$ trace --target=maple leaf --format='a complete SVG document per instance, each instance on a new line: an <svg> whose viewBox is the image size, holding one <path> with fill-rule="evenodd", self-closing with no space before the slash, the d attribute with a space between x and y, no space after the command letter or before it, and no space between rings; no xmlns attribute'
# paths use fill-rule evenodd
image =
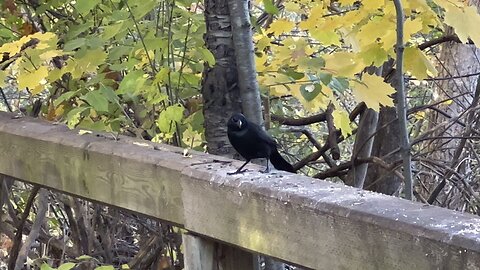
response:
<svg viewBox="0 0 480 270"><path fill-rule="evenodd" d="M380 44L376 43L372 43L371 45L366 47L363 51L359 53L359 56L363 59L363 63L367 66L369 66L373 63L374 66L379 66L383 64L387 59L388 57L388 53L384 50Z"/></svg>
<svg viewBox="0 0 480 270"><path fill-rule="evenodd" d="M295 23L293 22L282 19L281 19L272 23L267 31L267 33L272 33L276 36L279 36L280 34L289 32L295 27Z"/></svg>
<svg viewBox="0 0 480 270"><path fill-rule="evenodd" d="M38 91L39 87L48 74L48 70L46 66L40 66L37 70L31 71L33 72L24 71L18 75L17 80L19 89L23 89L28 88L31 90L35 89Z"/></svg>
<svg viewBox="0 0 480 270"><path fill-rule="evenodd" d="M324 56L326 64L324 69L337 76L351 77L355 74L359 72L363 69L363 65L361 65L357 59L357 54L348 52L340 52Z"/></svg>
<svg viewBox="0 0 480 270"><path fill-rule="evenodd" d="M350 125L351 121L350 123L349 115L345 110L341 109L338 109L341 107L336 107L334 111L332 112L333 120L335 127L341 130L341 132L342 136L346 138L349 134L352 134L352 129Z"/></svg>
<svg viewBox="0 0 480 270"><path fill-rule="evenodd" d="M405 21L404 30L404 34L405 40L407 40L411 37L410 36L422 30L423 28L422 20L418 19L413 20L409 19Z"/></svg>
<svg viewBox="0 0 480 270"><path fill-rule="evenodd" d="M6 85L5 82L5 81L7 78L8 73L6 71L0 70L0 87L4 87Z"/></svg>
<svg viewBox="0 0 480 270"><path fill-rule="evenodd" d="M389 84L385 83L381 77L375 75L365 74L362 77L362 81L354 81L353 84L352 89L355 99L359 102L365 102L368 107L378 112L380 104L387 106L393 106L394 104L392 99L389 95L393 94L395 91Z"/></svg>
<svg viewBox="0 0 480 270"><path fill-rule="evenodd" d="M478 27L480 24L480 16L477 12L477 7L469 6L464 8L451 8L446 11L445 16L445 23L451 26L455 29L455 32L461 41L465 43L468 41L469 36L476 45L480 44L480 31L478 31Z"/></svg>
<svg viewBox="0 0 480 270"><path fill-rule="evenodd" d="M421 50L417 47L407 47L404 52L405 64L405 69L411 73L415 77L420 80L426 79L430 73L431 76L437 76L438 72L430 61Z"/></svg>

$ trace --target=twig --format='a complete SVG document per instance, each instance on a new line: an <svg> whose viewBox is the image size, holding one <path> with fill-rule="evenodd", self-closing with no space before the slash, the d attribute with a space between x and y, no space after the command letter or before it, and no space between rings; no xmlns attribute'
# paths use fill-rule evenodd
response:
<svg viewBox="0 0 480 270"><path fill-rule="evenodd" d="M40 188L39 186L35 185L32 189L29 196L20 220L20 222L17 227L17 231L13 240L13 246L10 252L10 257L8 263L8 270L15 270L16 263L22 243L23 228L32 208L34 200Z"/></svg>
<svg viewBox="0 0 480 270"><path fill-rule="evenodd" d="M13 111L4 92L4 91L0 86L0 92L4 101L5 104L9 112L13 112Z"/></svg>
<svg viewBox="0 0 480 270"><path fill-rule="evenodd" d="M336 131L333 120L333 115L332 115L334 108L334 104L330 103L327 108L326 115L326 119L328 130L328 140L330 147L330 151L331 155L334 160L339 160L340 158L340 151L337 142L337 138Z"/></svg>
<svg viewBox="0 0 480 270"><path fill-rule="evenodd" d="M407 106L405 94L405 87L403 66L404 48L404 13L401 0L394 0L394 3L396 11L397 34L396 53L396 74L397 80L396 84L397 104L397 118L398 116L401 132L401 142L400 146L401 150L401 155L403 159L403 173L405 184L405 198L412 201L413 195L413 186L411 166L410 146L407 125L407 119L406 114L407 110Z"/></svg>
<svg viewBox="0 0 480 270"><path fill-rule="evenodd" d="M39 236L41 228L44 222L46 214L48 207L48 191L42 188L39 192L36 217L29 234L22 246L19 253L17 258L16 263L15 269L22 269L27 259L28 254L30 249Z"/></svg>
<svg viewBox="0 0 480 270"><path fill-rule="evenodd" d="M477 79L476 90L471 104L468 110L470 110L467 117L467 126L465 130L461 140L458 146L455 150L454 155L452 159L450 168L458 167L457 166L459 162L459 159L462 153L468 138L472 131L472 123L474 119L476 110L472 110L477 106L480 98L480 75ZM429 204L432 204L446 185L446 180L453 174L452 170L448 170L441 182L437 186L427 200Z"/></svg>
<svg viewBox="0 0 480 270"><path fill-rule="evenodd" d="M295 118L297 119L291 118L286 117L284 116L271 114L271 120L279 122L281 124L291 126L300 126L307 125L315 123L322 122L326 121L326 113L324 112L325 113L320 113L315 115L301 118Z"/></svg>

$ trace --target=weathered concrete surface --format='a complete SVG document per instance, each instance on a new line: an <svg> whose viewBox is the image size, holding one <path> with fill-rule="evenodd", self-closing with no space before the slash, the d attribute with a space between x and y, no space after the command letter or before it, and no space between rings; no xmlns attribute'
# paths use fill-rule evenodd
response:
<svg viewBox="0 0 480 270"><path fill-rule="evenodd" d="M77 130L69 130L65 127L27 118L13 119L10 114L0 113L0 173L95 201L141 213L177 224L196 233L250 250L316 269L480 269L480 219L475 216L417 203L297 175L280 172L268 174L257 173L259 167L252 165L248 173L230 176L225 173L235 170L242 162L196 152L190 157L184 157L182 149L158 144L139 142L123 137L116 141L109 136L79 135Z"/></svg>

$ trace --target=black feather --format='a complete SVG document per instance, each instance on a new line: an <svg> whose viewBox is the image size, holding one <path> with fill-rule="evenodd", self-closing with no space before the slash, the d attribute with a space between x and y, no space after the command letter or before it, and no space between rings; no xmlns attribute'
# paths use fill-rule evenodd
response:
<svg viewBox="0 0 480 270"><path fill-rule="evenodd" d="M246 161L235 173L241 173L244 166L250 162L250 160L257 158L265 158L270 160L276 169L295 173L293 166L284 159L279 153L277 149L277 144L273 138L264 130L258 125L252 122L248 121L244 115L236 112L229 120L227 124L228 129L227 130L228 137L230 142L234 148ZM268 161L267 163L267 172L268 170Z"/></svg>

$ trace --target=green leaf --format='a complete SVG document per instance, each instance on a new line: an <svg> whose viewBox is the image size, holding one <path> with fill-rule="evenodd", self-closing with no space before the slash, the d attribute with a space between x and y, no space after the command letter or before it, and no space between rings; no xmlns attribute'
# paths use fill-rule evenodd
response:
<svg viewBox="0 0 480 270"><path fill-rule="evenodd" d="M270 14L275 15L279 13L279 9L274 5L273 0L263 0L264 7L266 12Z"/></svg>
<svg viewBox="0 0 480 270"><path fill-rule="evenodd" d="M329 85L332 80L332 74L328 73L319 73L318 75L321 82L325 85Z"/></svg>
<svg viewBox="0 0 480 270"><path fill-rule="evenodd" d="M114 267L110 265L106 265L108 266L100 266L95 268L95 270L114 270Z"/></svg>
<svg viewBox="0 0 480 270"><path fill-rule="evenodd" d="M72 51L80 47L85 45L86 38L78 38L69 41L65 43L64 48L65 51Z"/></svg>
<svg viewBox="0 0 480 270"><path fill-rule="evenodd" d="M299 80L305 77L305 74L301 72L298 72L292 68L289 68L285 70L285 75L289 76L290 77L295 80Z"/></svg>
<svg viewBox="0 0 480 270"><path fill-rule="evenodd" d="M71 91L63 94L56 99L54 101L54 105L57 106L65 101L69 100L77 94L77 91Z"/></svg>
<svg viewBox="0 0 480 270"><path fill-rule="evenodd" d="M43 263L40 268L40 270L55 270L55 268L50 267L48 264L44 263Z"/></svg>
<svg viewBox="0 0 480 270"><path fill-rule="evenodd" d="M105 43L103 39L97 36L91 36L86 40L86 44L89 48L90 49L103 49L103 46Z"/></svg>
<svg viewBox="0 0 480 270"><path fill-rule="evenodd" d="M155 75L154 83L156 84L157 83L161 84L167 80L170 69L166 67L162 67L159 72Z"/></svg>
<svg viewBox="0 0 480 270"><path fill-rule="evenodd" d="M132 47L126 46L116 46L110 49L108 57L109 61L116 61L120 58L124 56L129 55L132 50ZM112 67L111 69L113 70Z"/></svg>
<svg viewBox="0 0 480 270"><path fill-rule="evenodd" d="M102 1L98 0L78 0L75 5L75 7L79 13L83 16L84 16L88 13L94 8Z"/></svg>
<svg viewBox="0 0 480 270"><path fill-rule="evenodd" d="M161 112L158 121L157 119L157 124L161 132L166 133L171 133L175 130L176 124L176 123L180 122L183 117L184 107L179 104L178 104L167 107L164 111Z"/></svg>
<svg viewBox="0 0 480 270"><path fill-rule="evenodd" d="M147 49L150 50L158 49L159 50L164 51L167 49L168 43L168 39L163 37L158 37L156 38L148 38L144 39L144 42Z"/></svg>
<svg viewBox="0 0 480 270"><path fill-rule="evenodd" d="M349 82L348 79L341 77L333 77L331 81L328 86L333 90L341 92L345 91L349 86Z"/></svg>
<svg viewBox="0 0 480 270"><path fill-rule="evenodd" d="M135 1L138 5L135 7L131 9L133 9L132 12L135 19L141 19L148 13L153 10L153 8L157 5L156 1L150 0L144 0L140 2Z"/></svg>
<svg viewBox="0 0 480 270"><path fill-rule="evenodd" d="M102 95L101 91L97 90L96 91L92 91L83 96L82 99L86 100L90 106L91 105L96 111L101 112L108 112L108 105L109 103L106 97Z"/></svg>
<svg viewBox="0 0 480 270"><path fill-rule="evenodd" d="M321 93L322 87L320 84L309 84L307 85L303 85L300 87L300 91L302 95L305 99L306 100L310 102L311 101L315 98Z"/></svg>
<svg viewBox="0 0 480 270"><path fill-rule="evenodd" d="M119 99L115 92L114 92L112 88L104 85L101 85L100 89L99 90L102 94L104 96L108 99L108 101L115 103L117 103Z"/></svg>
<svg viewBox="0 0 480 270"><path fill-rule="evenodd" d="M202 48L198 48L198 50L201 54L203 58L211 67L215 65L215 58L213 54L206 48L200 47Z"/></svg>
<svg viewBox="0 0 480 270"><path fill-rule="evenodd" d="M69 31L67 33L66 40L74 39L78 37L81 34L86 31L91 27L93 27L93 20L90 20L83 24L78 25L74 25L70 27Z"/></svg>
<svg viewBox="0 0 480 270"><path fill-rule="evenodd" d="M139 70L135 70L130 72L125 76L120 84L118 89L117 92L119 94L130 93L134 93L139 89L143 87L146 81L145 73L143 71Z"/></svg>
<svg viewBox="0 0 480 270"><path fill-rule="evenodd" d="M59 270L69 270L76 266L76 265L77 264L73 263L69 262L71 263L65 263L59 266L58 269Z"/></svg>
<svg viewBox="0 0 480 270"><path fill-rule="evenodd" d="M67 126L72 129L73 128L79 123L81 119L82 113L88 109L87 107L79 107L72 109L67 115L66 119L67 121Z"/></svg>
<svg viewBox="0 0 480 270"><path fill-rule="evenodd" d="M88 260L92 259L92 257L87 255L82 255L76 258L75 259L80 261L84 260Z"/></svg>
<svg viewBox="0 0 480 270"><path fill-rule="evenodd" d="M122 28L124 24L124 21L118 21L111 25L106 26L103 28L102 39L104 40L108 40L115 36L119 33Z"/></svg>

